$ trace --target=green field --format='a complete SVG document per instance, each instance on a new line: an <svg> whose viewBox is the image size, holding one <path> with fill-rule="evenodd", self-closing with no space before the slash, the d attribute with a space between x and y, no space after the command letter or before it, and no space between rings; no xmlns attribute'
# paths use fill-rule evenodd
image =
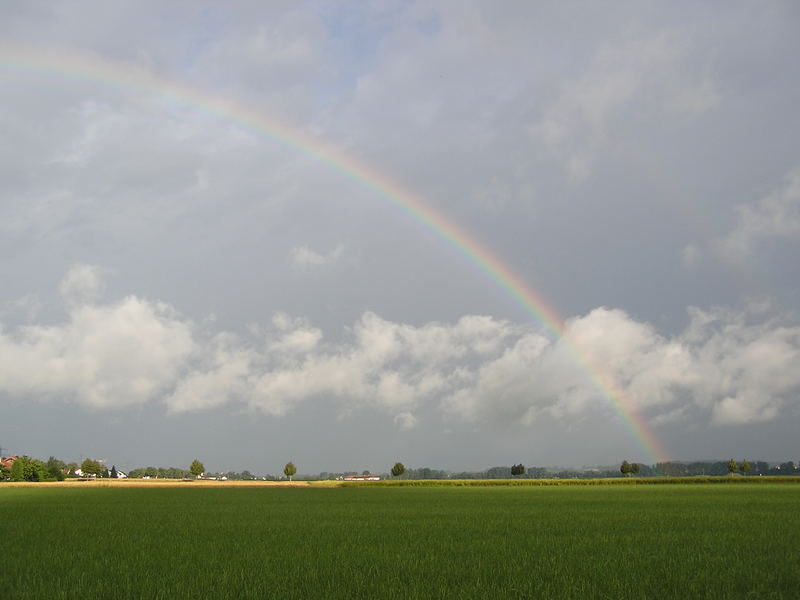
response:
<svg viewBox="0 0 800 600"><path fill-rule="evenodd" d="M800 598L800 485L759 485L713 485L413 488L397 487L361 487L292 489L0 488L0 555L2 559L0 598L86 598L644 598Z"/></svg>

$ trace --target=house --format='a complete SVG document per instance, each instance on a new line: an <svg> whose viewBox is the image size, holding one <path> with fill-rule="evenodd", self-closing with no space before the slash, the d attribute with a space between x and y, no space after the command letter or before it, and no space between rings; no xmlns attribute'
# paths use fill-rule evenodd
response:
<svg viewBox="0 0 800 600"><path fill-rule="evenodd" d="M0 466L5 469L11 469L12 465L13 465L14 461L16 461L18 457L16 456L11 456L4 458L0 458Z"/></svg>
<svg viewBox="0 0 800 600"><path fill-rule="evenodd" d="M344 476L343 481L379 481L381 476L372 474L368 474L366 475L350 475Z"/></svg>

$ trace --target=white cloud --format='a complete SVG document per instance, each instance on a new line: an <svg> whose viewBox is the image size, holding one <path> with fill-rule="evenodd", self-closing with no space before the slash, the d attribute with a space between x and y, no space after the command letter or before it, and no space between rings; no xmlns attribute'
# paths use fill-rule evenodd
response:
<svg viewBox="0 0 800 600"><path fill-rule="evenodd" d="M61 287L71 302L66 322L58 324L26 326L0 332L0 393L33 398L70 400L92 408L113 408L160 400L170 412L198 411L234 402L273 417L288 415L298 404L312 400L334 402L343 415L366 409L381 411L403 430L417 426L421 407L438 408L444 417L476 424L537 426L541 423L567 423L616 410L598 387L598 378L613 381L627 410L636 411L657 425L692 419L723 426L771 420L797 408L800 385L800 327L769 318L774 309L762 301L741 309L690 310L691 323L681 334L669 337L618 309L599 308L567 321L564 338L553 342L532 328L484 316L466 316L453 323L429 323L417 326L389 321L365 312L342 341L330 342L306 320L276 313L269 329L253 327L247 336L223 332L207 336L168 305L131 296L103 305L89 300L102 283L93 267L72 268Z"/></svg>
<svg viewBox="0 0 800 600"><path fill-rule="evenodd" d="M270 351L290 355L308 352L315 348L322 338L322 332L317 328L312 327L303 319L294 319L284 313L276 313L273 317L272 322L280 336L269 344Z"/></svg>
<svg viewBox="0 0 800 600"><path fill-rule="evenodd" d="M694 309L692 323L682 337L692 353L692 384L691 389L697 406L712 410L712 423L719 425L739 424L770 420L778 416L786 408L796 408L797 395L800 390L800 327L782 325L775 321L748 322L749 314L723 309L708 311Z"/></svg>
<svg viewBox="0 0 800 600"><path fill-rule="evenodd" d="M72 308L67 321L58 325L25 326L11 332L0 332L0 392L31 397L64 398L94 408L111 408L158 400L174 383L193 348L191 326L177 316L168 306L129 296L118 302L104 306L84 305Z"/></svg>
<svg viewBox="0 0 800 600"><path fill-rule="evenodd" d="M706 312L693 309L692 325L680 335L668 339L660 335L650 325L636 321L620 310L596 309L587 315L567 322L566 341L545 344L526 335L500 356L485 362L465 375L467 381L443 400L442 407L448 414L474 422L491 420L505 423L516 422L528 425L546 417L562 420L576 419L595 411L611 411L610 403L599 392L587 369L613 379L621 390L629 408L644 414L655 425L693 418L707 420L717 426L769 420L794 403L800 386L800 327L777 327L775 323L747 324L750 314L718 309Z"/></svg>
<svg viewBox="0 0 800 600"><path fill-rule="evenodd" d="M238 338L229 334L219 334L209 343L209 347L200 353L200 360L205 363L201 367L193 369L178 380L173 392L164 398L169 410L174 413L208 409L241 398L245 393L247 386L247 378L252 367L253 355L247 348L243 348Z"/></svg>
<svg viewBox="0 0 800 600"><path fill-rule="evenodd" d="M297 268L302 268L332 264L338 261L342 254L344 249L343 245L339 244L334 249L327 253L319 253L305 246L295 247L292 252L292 262Z"/></svg>
<svg viewBox="0 0 800 600"><path fill-rule="evenodd" d="M743 262L752 258L760 242L772 238L784 238L800 236L800 167L796 167L786 175L783 187L771 193L753 205L742 205L737 208L738 218L735 227L726 235L713 243L713 248L722 258L734 262Z"/></svg>

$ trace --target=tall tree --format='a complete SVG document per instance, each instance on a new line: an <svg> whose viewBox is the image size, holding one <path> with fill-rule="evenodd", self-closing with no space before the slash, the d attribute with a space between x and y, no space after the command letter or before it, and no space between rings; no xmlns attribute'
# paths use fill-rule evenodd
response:
<svg viewBox="0 0 800 600"><path fill-rule="evenodd" d="M739 463L739 470L745 475L747 475L751 470L751 466L749 462L745 459Z"/></svg>
<svg viewBox="0 0 800 600"><path fill-rule="evenodd" d="M26 457L19 457L11 464L10 475L10 480L16 482L20 482L25 480L24 466L23 461Z"/></svg>
<svg viewBox="0 0 800 600"><path fill-rule="evenodd" d="M48 473L49 477L61 481L65 479L65 470L67 469L67 465L62 461L52 456L51 455L45 464L45 467Z"/></svg>
<svg viewBox="0 0 800 600"><path fill-rule="evenodd" d="M118 472L116 469L115 465L112 465L112 469L111 469L109 477L115 479L117 479L119 476Z"/></svg>
<svg viewBox="0 0 800 600"><path fill-rule="evenodd" d="M397 477L405 473L405 467L402 463L398 462L397 461L391 469L391 474L396 477Z"/></svg>
<svg viewBox="0 0 800 600"><path fill-rule="evenodd" d="M80 468L83 476L89 476L93 475L97 477L102 477L107 471L104 465L98 461L93 460L87 458L82 461Z"/></svg>
<svg viewBox="0 0 800 600"><path fill-rule="evenodd" d="M521 464L512 465L511 470L512 477L513 476L517 476L521 475L525 473L525 469L524 465L520 463Z"/></svg>
<svg viewBox="0 0 800 600"><path fill-rule="evenodd" d="M640 467L639 463L631 463L630 466L630 473L634 475L638 474L640 471Z"/></svg>
<svg viewBox="0 0 800 600"><path fill-rule="evenodd" d="M19 456L13 463L11 468L10 477L11 481L28 481L32 482L48 480L49 475L43 463L37 459L33 459L28 456Z"/></svg>
<svg viewBox="0 0 800 600"><path fill-rule="evenodd" d="M731 474L735 473L738 469L738 465L736 461L732 458L728 461L727 466L728 472Z"/></svg>
<svg viewBox="0 0 800 600"><path fill-rule="evenodd" d="M628 462L627 460L623 460L623 461L620 467L620 471L624 476L628 476L631 472L631 466Z"/></svg>
<svg viewBox="0 0 800 600"><path fill-rule="evenodd" d="M289 479L291 481L293 476L296 474L297 470L295 465L291 461L286 464L284 469L284 473Z"/></svg>
<svg viewBox="0 0 800 600"><path fill-rule="evenodd" d="M196 478L200 476L204 473L205 469L203 464L198 459L194 459L190 466L189 472Z"/></svg>

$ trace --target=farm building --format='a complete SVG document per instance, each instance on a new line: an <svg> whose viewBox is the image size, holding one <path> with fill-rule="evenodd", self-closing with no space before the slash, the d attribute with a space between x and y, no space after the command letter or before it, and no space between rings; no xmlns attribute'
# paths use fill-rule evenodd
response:
<svg viewBox="0 0 800 600"><path fill-rule="evenodd" d="M344 476L343 481L379 481L381 476L372 474L367 475L350 475Z"/></svg>

